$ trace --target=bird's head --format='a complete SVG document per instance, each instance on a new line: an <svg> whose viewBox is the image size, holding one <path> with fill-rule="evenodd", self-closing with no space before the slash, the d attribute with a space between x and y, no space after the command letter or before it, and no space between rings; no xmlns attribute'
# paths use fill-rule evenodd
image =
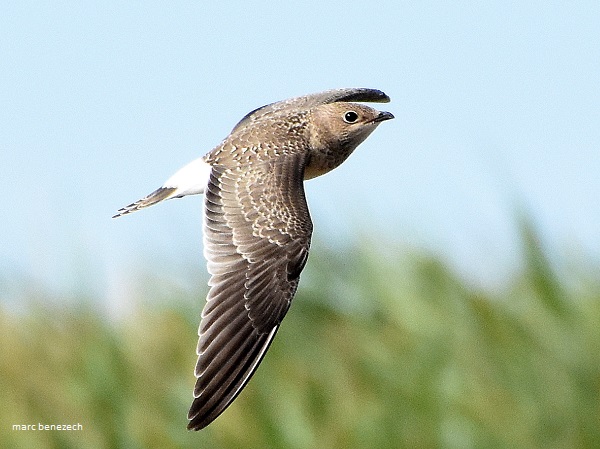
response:
<svg viewBox="0 0 600 449"><path fill-rule="evenodd" d="M362 104L343 102L337 102L317 106L311 110L310 117L309 135L311 147L319 150L326 149L330 151L340 149L351 152L370 135L381 122L395 117L390 113L380 111Z"/></svg>
<svg viewBox="0 0 600 449"><path fill-rule="evenodd" d="M305 169L305 179L310 179L326 173L340 165L375 129L383 121L395 118L391 113L379 111L370 107L360 104L344 102L318 105L309 112L310 120L307 128L310 151L310 160Z"/></svg>

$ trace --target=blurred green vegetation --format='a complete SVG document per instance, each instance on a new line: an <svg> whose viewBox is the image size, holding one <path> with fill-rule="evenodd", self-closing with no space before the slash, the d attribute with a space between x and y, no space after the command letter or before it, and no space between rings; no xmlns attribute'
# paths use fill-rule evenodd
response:
<svg viewBox="0 0 600 449"><path fill-rule="evenodd" d="M196 332L204 289L189 293L171 285L150 286L145 300L136 300L134 310L118 319L106 319L98 306L102 299L85 298L61 304L39 296L25 299L26 311L0 310L0 448L19 448L333 448L600 448L600 277L592 260L575 266L551 262L532 227L524 220L521 225L522 265L503 286L492 291L471 286L437 257L398 247L377 251L378 243L367 241L342 250L328 251L316 242L298 295L272 347L252 381L231 407L207 429L198 433L186 431L186 414L194 381ZM12 424L83 424L82 431L12 431Z"/></svg>

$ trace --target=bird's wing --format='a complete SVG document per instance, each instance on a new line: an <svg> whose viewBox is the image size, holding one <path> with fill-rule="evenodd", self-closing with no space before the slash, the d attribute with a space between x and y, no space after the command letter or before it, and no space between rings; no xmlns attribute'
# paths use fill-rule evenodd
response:
<svg viewBox="0 0 600 449"><path fill-rule="evenodd" d="M363 88L345 88L331 90L281 101L263 106L252 111L241 119L232 130L233 133L258 120L278 113L283 110L293 109L307 109L324 104L328 104L338 102L367 102L386 103L391 100L385 93L377 89Z"/></svg>
<svg viewBox="0 0 600 449"><path fill-rule="evenodd" d="M235 398L247 383L261 361L289 307L296 290L299 278L308 256L312 226L303 190L303 176L306 155L288 154L277 159L239 168L213 167L205 197L204 245L210 277L210 288L199 328L198 359L195 372L197 379L194 392L194 400L188 415L188 429L199 430L212 422Z"/></svg>

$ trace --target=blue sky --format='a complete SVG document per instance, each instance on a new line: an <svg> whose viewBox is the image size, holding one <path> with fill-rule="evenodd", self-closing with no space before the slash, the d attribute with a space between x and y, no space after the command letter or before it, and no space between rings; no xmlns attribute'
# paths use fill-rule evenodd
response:
<svg viewBox="0 0 600 449"><path fill-rule="evenodd" d="M0 239L0 282L5 286L26 282L60 292L80 287L114 293L145 269L183 280L206 272L201 253L201 196L172 201L118 220L109 219L118 208L154 190L178 168L213 148L245 113L268 102L336 87L373 87L386 91L393 101L382 108L393 112L397 119L383 124L339 169L306 185L315 228L315 245L370 234L385 247L390 240L436 250L474 280L492 281L508 273L518 260L514 219L515 204L523 204L541 229L545 240L573 254L600 255L600 7L598 2L328 2L265 2L238 7L234 2L3 2L0 8L0 170L3 228Z"/></svg>

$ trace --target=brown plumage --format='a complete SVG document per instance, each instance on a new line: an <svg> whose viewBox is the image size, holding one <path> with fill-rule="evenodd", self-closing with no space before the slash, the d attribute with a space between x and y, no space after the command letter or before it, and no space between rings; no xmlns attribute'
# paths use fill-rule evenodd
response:
<svg viewBox="0 0 600 449"><path fill-rule="evenodd" d="M297 289L300 274L307 260L312 230L312 225L304 193L303 181L324 174L341 164L352 152L381 122L394 116L354 102L388 102L389 98L383 92L372 89L339 89L278 102L252 111L241 120L223 142L205 156L183 168L152 194L120 210L115 218L166 199L205 192L204 251L210 276L210 288L199 328L198 357L195 373L197 378L193 402L188 414L188 429L199 430L207 426L227 408L251 378L273 339Z"/></svg>

